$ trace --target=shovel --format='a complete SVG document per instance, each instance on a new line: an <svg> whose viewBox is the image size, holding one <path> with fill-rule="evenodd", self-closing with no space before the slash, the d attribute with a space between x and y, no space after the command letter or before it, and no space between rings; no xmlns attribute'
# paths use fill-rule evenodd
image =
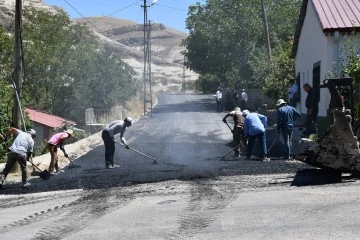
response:
<svg viewBox="0 0 360 240"><path fill-rule="evenodd" d="M241 144L243 147L243 143L238 144L236 147L233 148L222 156L221 159L222 161L224 158L225 157L240 146Z"/></svg>
<svg viewBox="0 0 360 240"><path fill-rule="evenodd" d="M227 122L225 122L226 124L229 128L232 133L233 131Z"/></svg>
<svg viewBox="0 0 360 240"><path fill-rule="evenodd" d="M36 168L40 173L39 175L41 179L46 180L48 180L50 177L50 172L49 174L48 170L45 170L43 171L37 166L29 159L28 160L32 165L32 166Z"/></svg>
<svg viewBox="0 0 360 240"><path fill-rule="evenodd" d="M69 168L79 168L82 167L76 164L68 157L67 158L70 162Z"/></svg>
<svg viewBox="0 0 360 240"><path fill-rule="evenodd" d="M129 147L128 149L129 149L137 153L150 159L153 160L153 164L157 164L158 162L157 160L139 151ZM124 147L126 147L126 146L120 143L115 141L115 143L116 143Z"/></svg>

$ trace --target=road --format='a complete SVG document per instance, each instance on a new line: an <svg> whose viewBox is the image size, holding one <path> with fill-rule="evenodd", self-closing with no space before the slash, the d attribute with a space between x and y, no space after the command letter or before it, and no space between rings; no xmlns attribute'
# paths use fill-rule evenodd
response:
<svg viewBox="0 0 360 240"><path fill-rule="evenodd" d="M122 167L115 169L104 169L104 146L101 145L74 161L80 168L66 168L64 172L47 180L33 179L31 188L23 189L17 184L8 184L0 192L0 239L109 239L301 239L358 239L360 230L357 226L360 214L359 180L347 175L337 179L325 172L297 161L274 160L270 162L248 161L230 156L221 161L221 156L231 148L231 134L227 126L221 121L225 113L217 113L215 103L211 96L199 95L163 94L158 97L159 103L154 109L152 116L143 118L126 131L126 137L130 146L159 160L159 165L152 164L153 161L120 146L116 147L115 162Z"/></svg>

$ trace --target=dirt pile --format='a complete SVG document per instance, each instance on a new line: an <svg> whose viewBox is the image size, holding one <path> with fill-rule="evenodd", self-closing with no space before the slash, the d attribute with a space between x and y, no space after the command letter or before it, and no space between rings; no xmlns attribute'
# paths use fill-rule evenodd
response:
<svg viewBox="0 0 360 240"><path fill-rule="evenodd" d="M306 157L302 160L306 163L322 168L326 168L342 172L360 172L360 151L357 140L354 136L350 123L351 117L343 112L338 110L334 110L334 123L316 143L306 151L301 153L301 155Z"/></svg>

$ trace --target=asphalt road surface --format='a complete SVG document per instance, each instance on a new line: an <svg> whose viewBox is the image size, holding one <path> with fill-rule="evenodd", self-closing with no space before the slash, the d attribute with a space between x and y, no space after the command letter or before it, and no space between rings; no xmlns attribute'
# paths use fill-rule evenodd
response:
<svg viewBox="0 0 360 240"><path fill-rule="evenodd" d="M269 162L247 161L229 156L221 160L221 156L232 148L230 129L221 121L226 113L217 113L215 101L211 96L166 94L158 96L159 103L154 109L152 116L143 118L126 131L126 137L131 147L157 159L159 163L155 165L152 160L117 145L114 161L122 167L115 169L105 169L103 144L74 161L80 168L66 168L64 172L47 180L33 179L31 187L25 190L17 184L7 184L0 192L0 239L132 239L358 239L360 235L359 221L360 207L359 183L357 179L347 175L340 178L300 162L275 159Z"/></svg>

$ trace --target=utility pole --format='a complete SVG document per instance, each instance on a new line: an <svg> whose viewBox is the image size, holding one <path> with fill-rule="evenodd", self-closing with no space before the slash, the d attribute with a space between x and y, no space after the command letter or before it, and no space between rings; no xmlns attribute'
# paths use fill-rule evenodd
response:
<svg viewBox="0 0 360 240"><path fill-rule="evenodd" d="M15 13L15 53L14 62L15 66L13 82L14 90L15 91L14 97L13 116L12 123L14 127L20 129L21 125L21 120L22 112L20 100L21 100L22 78L23 69L22 62L22 51L21 36L22 14L22 0L16 0Z"/></svg>
<svg viewBox="0 0 360 240"><path fill-rule="evenodd" d="M186 90L185 79L185 69L186 71L185 66L186 68L185 63L185 58L186 60L185 56L184 54L183 70L183 80L182 87L183 85L182 89L184 94Z"/></svg>
<svg viewBox="0 0 360 240"><path fill-rule="evenodd" d="M268 60L271 61L272 59L271 49L270 38L268 26L267 17L265 7L264 0L261 0L262 10L263 14L263 18L264 26L266 34L266 39L268 55Z"/></svg>
<svg viewBox="0 0 360 240"><path fill-rule="evenodd" d="M147 109L147 103L150 103L150 107L152 111L152 99L151 78L151 55L150 36L151 28L150 21L148 21L147 16L147 9L158 1L154 0L153 1L149 7L146 2L148 1L144 0L144 5L140 6L144 8L144 30L143 28L144 36L144 67L143 71L144 89L144 115L146 115Z"/></svg>

